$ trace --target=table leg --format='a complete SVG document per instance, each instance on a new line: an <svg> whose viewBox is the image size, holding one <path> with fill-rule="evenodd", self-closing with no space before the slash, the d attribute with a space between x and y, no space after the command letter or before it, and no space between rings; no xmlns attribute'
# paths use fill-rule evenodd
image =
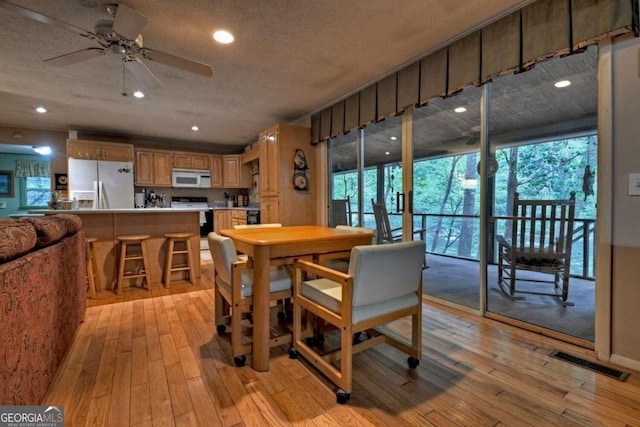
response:
<svg viewBox="0 0 640 427"><path fill-rule="evenodd" d="M269 371L269 335L270 328L269 309L270 285L269 281L270 259L270 250L268 246L256 246L254 252L254 263L253 267L254 271L253 292L253 334L252 357L252 365L255 370L260 371Z"/></svg>

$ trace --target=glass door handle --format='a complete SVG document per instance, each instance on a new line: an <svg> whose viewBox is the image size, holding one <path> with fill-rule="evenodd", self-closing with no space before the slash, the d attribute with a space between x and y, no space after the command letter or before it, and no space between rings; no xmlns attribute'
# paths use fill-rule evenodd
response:
<svg viewBox="0 0 640 427"><path fill-rule="evenodd" d="M404 210L405 200L404 201L405 194L403 193L397 192L396 195L396 213L400 213L405 211ZM402 204L400 201L401 197L402 199Z"/></svg>

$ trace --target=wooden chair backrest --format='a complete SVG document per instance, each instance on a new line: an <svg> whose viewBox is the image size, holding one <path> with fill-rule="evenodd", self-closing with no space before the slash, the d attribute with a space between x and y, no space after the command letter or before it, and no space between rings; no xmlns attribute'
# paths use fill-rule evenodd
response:
<svg viewBox="0 0 640 427"><path fill-rule="evenodd" d="M521 200L518 193L514 193L513 215L512 244L514 251L522 253L535 253L542 256L559 257L570 256L575 214L575 193L573 192L568 200Z"/></svg>
<svg viewBox="0 0 640 427"><path fill-rule="evenodd" d="M338 225L345 225L352 226L352 216L351 205L349 196L345 199L333 199L331 206L331 216L332 224L334 227Z"/></svg>
<svg viewBox="0 0 640 427"><path fill-rule="evenodd" d="M376 203L372 198L372 206L375 218L376 223L377 235L378 243L389 243L393 242L392 229L390 225L389 217L387 211L385 203Z"/></svg>

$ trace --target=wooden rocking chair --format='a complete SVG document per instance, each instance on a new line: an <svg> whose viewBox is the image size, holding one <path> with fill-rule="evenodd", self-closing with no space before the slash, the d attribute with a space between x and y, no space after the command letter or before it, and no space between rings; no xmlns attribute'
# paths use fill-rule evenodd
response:
<svg viewBox="0 0 640 427"><path fill-rule="evenodd" d="M503 291L514 300L516 292L560 297L564 305L574 305L567 301L569 288L570 268L575 209L575 195L573 191L568 200L521 200L516 192L514 197L511 235L507 238L498 235L499 248L498 259L498 283ZM553 292L538 291L530 288L526 290L517 288L516 282L550 283L554 285ZM545 273L553 275L553 280L547 280L531 277L523 277L519 270ZM560 286L560 276L562 276L562 286Z"/></svg>

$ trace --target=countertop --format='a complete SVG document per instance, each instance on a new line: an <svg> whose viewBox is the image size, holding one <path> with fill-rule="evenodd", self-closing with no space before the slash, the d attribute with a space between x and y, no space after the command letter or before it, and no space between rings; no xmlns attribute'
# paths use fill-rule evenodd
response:
<svg viewBox="0 0 640 427"><path fill-rule="evenodd" d="M229 208L231 207L222 206L224 207L214 207L209 209L218 210L236 210L245 211L260 210L260 208L258 207L253 206L235 207Z"/></svg>
<svg viewBox="0 0 640 427"><path fill-rule="evenodd" d="M134 213L138 214L157 213L172 213L195 212L199 212L209 210L209 208L126 208L124 209L88 209L66 210L31 210L27 212L30 214L55 214L59 213L76 214L93 214L116 213Z"/></svg>

